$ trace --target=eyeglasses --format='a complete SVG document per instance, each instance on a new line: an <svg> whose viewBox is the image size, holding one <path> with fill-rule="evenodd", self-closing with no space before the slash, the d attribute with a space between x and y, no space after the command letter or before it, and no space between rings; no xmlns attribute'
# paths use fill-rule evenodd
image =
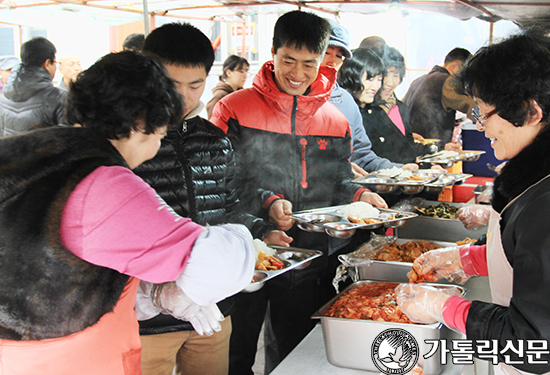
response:
<svg viewBox="0 0 550 375"><path fill-rule="evenodd" d="M249 71L247 70L236 70L236 72L238 72L242 74L247 75L249 74Z"/></svg>
<svg viewBox="0 0 550 375"><path fill-rule="evenodd" d="M473 108L471 114L474 118L482 127L484 123L484 122L488 120L488 118L492 116L498 112L496 108L488 113L484 115L481 115L479 109L477 108Z"/></svg>

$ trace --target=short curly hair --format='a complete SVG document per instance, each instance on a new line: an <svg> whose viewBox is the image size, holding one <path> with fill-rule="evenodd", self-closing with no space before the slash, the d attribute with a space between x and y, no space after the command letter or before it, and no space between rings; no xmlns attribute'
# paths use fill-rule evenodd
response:
<svg viewBox="0 0 550 375"><path fill-rule="evenodd" d="M357 101L356 95L362 92L364 88L362 81L362 77L366 72L368 80L378 75L385 76L386 70L382 60L370 49L364 48L360 48L353 51L352 57L345 59L338 73L337 79L340 86L348 91L354 98Z"/></svg>
<svg viewBox="0 0 550 375"><path fill-rule="evenodd" d="M486 103L495 107L499 116L518 127L523 126L532 112L532 100L536 100L543 112L542 122L548 123L550 104L550 38L540 29L529 29L514 35L500 42L482 48L470 59L465 64L459 76L461 86L465 89L466 93L481 100Z"/></svg>
<svg viewBox="0 0 550 375"><path fill-rule="evenodd" d="M137 129L137 120L143 118L145 122L145 134L152 134L159 128L176 124L180 121L183 115L183 105L181 97L162 65L154 57L131 51L124 51L117 53L112 53L104 56L88 69L82 72L71 85L69 93L67 109L67 117L70 124L80 124L85 127L99 132L109 139L117 139L129 137L130 131Z"/></svg>

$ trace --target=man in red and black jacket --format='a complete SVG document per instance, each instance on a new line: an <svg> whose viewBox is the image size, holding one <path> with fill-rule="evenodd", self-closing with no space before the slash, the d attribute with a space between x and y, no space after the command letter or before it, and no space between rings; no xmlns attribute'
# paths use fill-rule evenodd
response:
<svg viewBox="0 0 550 375"><path fill-rule="evenodd" d="M281 229L286 230L294 239L290 246L322 250L328 255L329 240L326 234L304 232L295 228L289 214L293 211L344 204L361 200L383 208L387 205L381 197L352 182L350 127L344 115L332 104L328 102L336 77L336 70L330 67L320 67L329 41L330 26L326 20L307 12L295 11L280 16L275 26L272 51L273 60L264 64L254 79L253 87L236 92L222 99L214 109L211 121L227 133L235 149L237 165L238 190L241 201L250 213L268 218ZM317 259L305 270L289 272L274 279L264 288L250 296L248 303L250 313L255 302L265 310L266 300L270 300L270 324L273 329L275 345L266 344L266 373L279 363L315 325L310 319L311 314L335 293L329 282L334 275L336 254ZM249 367L240 366L247 361L240 357L247 343L235 335L231 337L230 358L230 373L251 374ZM256 332L249 317L241 322L248 325L250 331ZM249 345L255 350L256 341ZM240 323L233 317L234 326Z"/></svg>

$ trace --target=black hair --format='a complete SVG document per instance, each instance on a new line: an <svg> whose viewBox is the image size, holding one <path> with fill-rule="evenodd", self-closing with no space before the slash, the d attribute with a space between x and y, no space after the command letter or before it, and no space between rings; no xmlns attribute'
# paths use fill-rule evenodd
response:
<svg viewBox="0 0 550 375"><path fill-rule="evenodd" d="M364 48L360 48L355 50L354 51L352 57L345 59L338 73L337 79L339 85L350 93L357 102L356 95L364 90L364 87L362 83L362 78L365 73L367 74L367 80L379 75L385 76L386 70L382 61L372 50Z"/></svg>
<svg viewBox="0 0 550 375"><path fill-rule="evenodd" d="M392 67L396 68L399 74L401 83L403 81L406 71L405 60L403 56L396 48L385 45L383 49L383 54L381 57L387 70Z"/></svg>
<svg viewBox="0 0 550 375"><path fill-rule="evenodd" d="M48 59L53 63L55 60L56 50L56 46L47 39L43 37L35 37L26 42L21 46L21 50L20 55L22 63L33 66L41 67Z"/></svg>
<svg viewBox="0 0 550 375"><path fill-rule="evenodd" d="M456 61L463 63L469 59L472 55L469 51L463 48L455 48L449 52L446 56L444 62L444 64L449 64Z"/></svg>
<svg viewBox="0 0 550 375"><path fill-rule="evenodd" d="M154 30L146 37L143 49L144 53L154 54L165 64L187 67L204 67L207 73L209 73L215 58L215 54L210 40L204 33L194 26L188 23L168 23Z"/></svg>
<svg viewBox="0 0 550 375"><path fill-rule="evenodd" d="M231 55L223 62L222 74L219 79L221 80L219 81L224 81L228 78L226 72L228 70L234 71L243 69L246 65L246 67L250 67L250 66L249 62L245 58L235 55Z"/></svg>
<svg viewBox="0 0 550 375"><path fill-rule="evenodd" d="M116 52L104 56L88 69L80 73L76 81L72 83L69 93L67 108L67 117L70 124L80 124L85 127L98 131L109 139L116 139L128 137L131 131L138 128L137 119L143 118L145 125L144 133L149 134L154 133L158 128L175 124L180 121L183 115L183 104L179 93L163 67L154 57L131 51Z"/></svg>
<svg viewBox="0 0 550 375"><path fill-rule="evenodd" d="M310 52L315 54L324 55L328 45L330 34L330 25L327 20L309 12L296 11L292 11L286 13L279 17L274 27L273 46L274 54L280 47L293 47L298 50L305 48Z"/></svg>
<svg viewBox="0 0 550 375"><path fill-rule="evenodd" d="M499 116L516 126L522 126L532 114L532 100L536 100L543 112L542 122L547 122L550 108L550 39L541 29L530 29L514 35L500 42L482 48L466 62L459 76L461 86L473 97L477 97L486 103L495 107Z"/></svg>
<svg viewBox="0 0 550 375"><path fill-rule="evenodd" d="M130 50L140 52L144 49L143 48L145 38L144 34L140 33L135 33L128 35L125 39L123 43L123 50Z"/></svg>

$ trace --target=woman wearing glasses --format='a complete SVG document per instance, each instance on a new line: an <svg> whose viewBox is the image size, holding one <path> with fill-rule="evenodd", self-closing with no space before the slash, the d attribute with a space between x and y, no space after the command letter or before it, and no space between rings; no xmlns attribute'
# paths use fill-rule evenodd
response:
<svg viewBox="0 0 550 375"><path fill-rule="evenodd" d="M230 55L225 61L223 65L223 72L220 78L220 82L212 89L213 95L212 99L206 104L206 108L208 117L210 119L215 104L225 96L233 92L243 88L248 77L250 65L246 59L235 55Z"/></svg>
<svg viewBox="0 0 550 375"><path fill-rule="evenodd" d="M499 43L480 49L465 66L461 75L461 82L479 106L477 128L489 138L496 157L501 160L510 159L495 179L489 223L487 245L458 248L448 248L427 253L416 261L413 267L429 281L451 276L467 277L477 275L490 277L492 303L476 301L470 302L460 297L443 294L425 285L401 285L398 289L398 301L402 309L413 321L424 322L439 321L466 334L473 344L475 355L482 351L482 345L491 344L499 363L495 367L495 374L542 373L550 371L548 341L550 337L550 300L547 296L550 288L550 223L547 217L550 210L550 131L548 124L550 105L550 38L532 30L521 33Z"/></svg>

